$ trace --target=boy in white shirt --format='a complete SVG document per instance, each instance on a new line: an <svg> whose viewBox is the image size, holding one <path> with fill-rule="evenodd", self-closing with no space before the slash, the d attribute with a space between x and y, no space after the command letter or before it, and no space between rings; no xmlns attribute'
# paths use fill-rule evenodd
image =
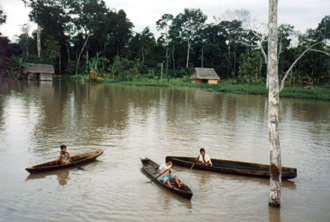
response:
<svg viewBox="0 0 330 222"><path fill-rule="evenodd" d="M210 158L206 153L204 148L201 148L200 150L200 154L198 160L198 164L210 166L212 166L212 163Z"/></svg>
<svg viewBox="0 0 330 222"><path fill-rule="evenodd" d="M162 178L163 183L167 183L168 185L169 186L173 188L175 186L172 186L171 182L175 182L178 186L178 188L181 188L183 184L183 182L179 181L175 175L174 177L171 173L172 162L171 160L161 165L160 166L157 171L158 173L162 174Z"/></svg>

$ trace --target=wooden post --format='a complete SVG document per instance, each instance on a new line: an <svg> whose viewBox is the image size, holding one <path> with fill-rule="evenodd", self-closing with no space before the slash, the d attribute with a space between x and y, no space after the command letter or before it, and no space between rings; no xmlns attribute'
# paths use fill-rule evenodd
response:
<svg viewBox="0 0 330 222"><path fill-rule="evenodd" d="M268 43L268 62L267 69L269 80L269 88L268 111L268 124L270 147L270 188L269 205L273 207L279 207L280 205L282 175L281 164L281 155L278 125L279 123L279 89L278 68L277 45L277 12L278 0L269 0L269 13L268 34L269 38Z"/></svg>

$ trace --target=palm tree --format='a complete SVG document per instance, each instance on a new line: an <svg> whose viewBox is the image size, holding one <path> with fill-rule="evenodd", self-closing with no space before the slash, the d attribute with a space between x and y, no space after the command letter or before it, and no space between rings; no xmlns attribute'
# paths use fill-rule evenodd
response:
<svg viewBox="0 0 330 222"><path fill-rule="evenodd" d="M18 57L13 55L11 58L10 64L10 68L12 76L17 79L22 79L23 75L22 77L23 71L30 65L27 63L27 59L23 57Z"/></svg>

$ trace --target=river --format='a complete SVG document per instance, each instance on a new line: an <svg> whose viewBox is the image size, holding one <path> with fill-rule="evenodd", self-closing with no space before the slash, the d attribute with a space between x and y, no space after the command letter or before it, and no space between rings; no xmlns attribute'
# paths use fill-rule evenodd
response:
<svg viewBox="0 0 330 222"><path fill-rule="evenodd" d="M282 154L282 166L298 168L298 177L283 182L280 208L268 208L269 186L269 179L247 177L207 172L178 167L174 167L173 173L183 180L193 191L193 196L190 201L171 193L152 183L145 183L150 180L141 169L140 157L148 157L158 163L163 163L167 155L189 156L196 157L203 146L212 158L225 159L269 164L267 97L214 93L192 88L168 88L124 86L112 84L90 84L86 82L64 81L43 82L3 80L1 84L0 108L0 221L275 221L330 221L330 102L289 99L280 99L280 138ZM25 171L26 167L56 159L61 144L67 145L70 154L74 155L96 150L106 151L95 162L83 165L84 171L74 168L46 173L31 175Z"/></svg>

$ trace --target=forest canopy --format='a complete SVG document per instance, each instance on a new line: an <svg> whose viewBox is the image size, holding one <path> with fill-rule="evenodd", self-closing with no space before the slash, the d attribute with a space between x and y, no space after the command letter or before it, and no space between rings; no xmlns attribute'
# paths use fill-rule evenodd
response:
<svg viewBox="0 0 330 222"><path fill-rule="evenodd" d="M137 78L160 78L161 72L168 78L180 78L190 75L194 67L214 68L221 79L233 79L239 82L266 84L267 50L267 34L258 27L268 28L263 24L251 20L252 15L247 10L237 10L219 18L215 18L213 23L206 23L208 16L199 9L187 8L177 15L165 14L158 19L155 23L160 34L158 38L146 27L139 33L133 31L134 24L124 10L117 10L108 8L103 0L23 0L26 6L32 9L29 15L31 21L38 24L39 28L30 37L28 25L23 26L22 32L18 37L17 42L12 42L5 36L1 35L1 75L10 76L14 71L14 67L18 62L22 66L26 63L44 63L53 64L56 74L64 75L85 74L95 71L96 77L109 78L114 78L118 80L133 80ZM280 80L284 77L286 82L293 84L304 81L311 81L315 83L330 82L330 15L323 18L315 29L309 29L303 34L294 30L294 26L287 24L280 25L278 29L278 46L279 72ZM6 16L1 10L0 19L0 25L6 22ZM38 38L40 43L38 48Z"/></svg>

